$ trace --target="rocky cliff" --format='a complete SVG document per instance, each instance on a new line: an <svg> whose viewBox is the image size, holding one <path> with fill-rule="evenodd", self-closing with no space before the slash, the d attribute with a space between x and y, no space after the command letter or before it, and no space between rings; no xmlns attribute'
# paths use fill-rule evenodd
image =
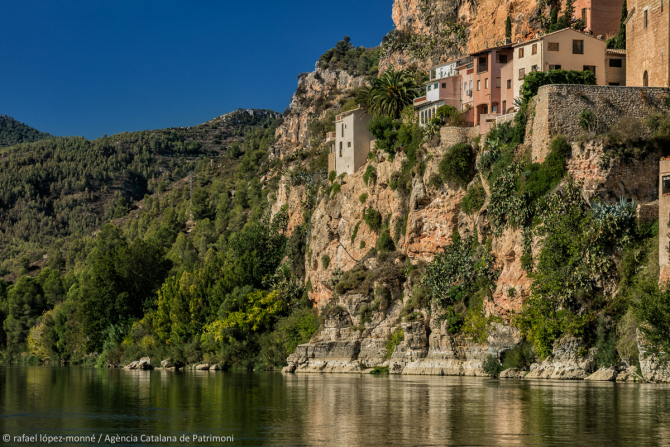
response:
<svg viewBox="0 0 670 447"><path fill-rule="evenodd" d="M481 49L501 44L505 37L505 22L508 16L512 19L512 41L524 38L538 31L540 10L535 0L514 0L503 2L491 0L478 1L466 0L451 1L443 0L394 0L392 13L395 29L384 38L384 55L380 64L380 70L385 70L392 66L398 69L415 66L422 70Z"/></svg>
<svg viewBox="0 0 670 447"><path fill-rule="evenodd" d="M289 358L287 372L362 372L376 366L387 366L392 373L485 376L482 365L489 355L500 358L503 354L519 347L521 335L511 324L514 313L520 310L531 292L531 281L521 263L527 246L536 259L541 243L536 236L525 242L522 230L509 226L494 236L488 216L492 191L486 177L477 172L467 188L458 184L435 182L443 155L458 141L472 144L479 160L481 154L479 134L445 126L438 137L423 143L412 161L402 150L393 157L380 151L355 173L327 182L321 173L319 192L291 179L306 166L288 155L319 143L310 140L309 121L325 115L324 103L336 111L352 89L364 85L365 79L340 71L319 70L301 75L291 108L278 132L274 155L287 161L272 213L286 206L289 212L289 235L298 227L307 228L307 246L304 269L310 296L321 313L322 329L308 344L302 345ZM380 69L414 67L422 69L497 43L504 38L505 18L512 17L514 40L536 32L539 12L536 1L484 2L425 0L395 0L392 14L397 29L384 38ZM475 236L480 251L489 253L497 273L492 289L482 303L486 329L475 334L457 330L423 294L417 272L452 242L455 229L461 237ZM640 160L613 159L601 164L606 149L603 140L582 138L572 142L566 165L570 177L580 183L584 199L612 202L623 196L636 201L640 218L653 217L656 210L658 164L653 157ZM628 365L595 372L594 355L579 338L565 337L554 342L552 355L522 371L510 370L502 376L522 378L615 380L638 378ZM487 194L483 206L470 215L462 211L467 189L479 182ZM548 155L546 147L539 154L529 144L519 147L517 156L526 153L539 163ZM393 248L389 254L378 253L380 238L391 236ZM378 211L383 227L370 225L365 216L369 209ZM606 293L614 294L616 285L603 283ZM533 135L533 119L529 120L526 141ZM651 371L655 366L644 363L644 369Z"/></svg>

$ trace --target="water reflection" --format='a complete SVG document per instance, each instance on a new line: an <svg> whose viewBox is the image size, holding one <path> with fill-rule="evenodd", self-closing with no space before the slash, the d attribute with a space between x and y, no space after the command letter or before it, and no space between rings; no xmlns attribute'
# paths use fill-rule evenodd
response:
<svg viewBox="0 0 670 447"><path fill-rule="evenodd" d="M415 445L670 445L670 386L653 385L544 381L498 381L475 378L402 376L235 374L231 373L103 370L79 368L0 368L0 435L41 434L71 436L98 434L188 436L199 435L235 436L233 445L342 445L350 446ZM139 442L122 445L149 445Z"/></svg>

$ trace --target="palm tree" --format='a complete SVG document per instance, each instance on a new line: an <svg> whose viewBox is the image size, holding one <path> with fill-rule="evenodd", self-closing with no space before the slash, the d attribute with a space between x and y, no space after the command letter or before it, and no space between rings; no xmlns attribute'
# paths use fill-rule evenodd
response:
<svg viewBox="0 0 670 447"><path fill-rule="evenodd" d="M412 104L414 98L420 94L420 90L412 74L406 71L401 71L389 70L380 77L372 81L367 98L370 112L374 115L381 115L388 116L398 119L400 116L400 112L408 105Z"/></svg>

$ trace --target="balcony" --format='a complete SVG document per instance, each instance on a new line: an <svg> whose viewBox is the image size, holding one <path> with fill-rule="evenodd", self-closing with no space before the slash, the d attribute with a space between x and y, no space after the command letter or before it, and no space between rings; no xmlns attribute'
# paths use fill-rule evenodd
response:
<svg viewBox="0 0 670 447"><path fill-rule="evenodd" d="M413 101L413 105L415 106L419 106L426 102L427 101L427 97L425 94L424 96L417 98L416 97Z"/></svg>
<svg viewBox="0 0 670 447"><path fill-rule="evenodd" d="M332 142L336 141L336 132L328 132L326 135L326 143Z"/></svg>

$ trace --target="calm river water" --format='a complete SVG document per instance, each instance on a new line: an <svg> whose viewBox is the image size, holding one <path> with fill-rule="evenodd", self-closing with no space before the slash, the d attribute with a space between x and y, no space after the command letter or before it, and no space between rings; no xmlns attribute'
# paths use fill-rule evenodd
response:
<svg viewBox="0 0 670 447"><path fill-rule="evenodd" d="M344 446L427 445L536 445L540 446L563 445L670 445L670 386L661 385L505 380L452 377L345 375L284 375L277 373L256 374L193 372L148 372L78 368L17 367L0 369L0 437L9 435L11 440L0 445L46 445L44 436L63 436L54 445L91 445L86 438L68 442L66 436L91 436L102 445L147 445L220 445L273 446L340 445ZM229 442L193 441L193 435L228 437ZM37 436L37 442L17 442L15 436ZM155 441L145 437L160 435L169 438Z"/></svg>

